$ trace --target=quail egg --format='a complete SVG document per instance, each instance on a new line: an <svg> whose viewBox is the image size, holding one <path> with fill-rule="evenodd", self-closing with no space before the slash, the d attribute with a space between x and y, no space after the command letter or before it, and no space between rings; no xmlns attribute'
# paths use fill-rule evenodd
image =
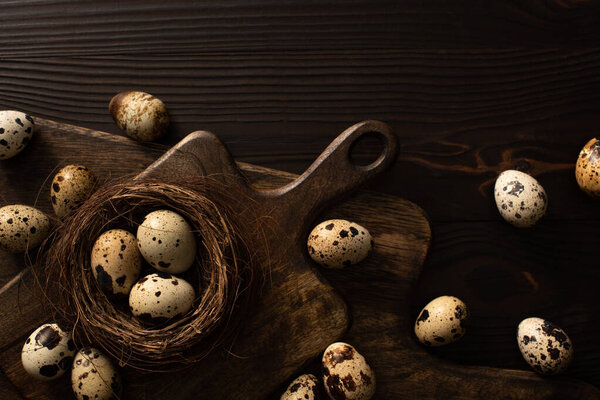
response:
<svg viewBox="0 0 600 400"><path fill-rule="evenodd" d="M78 400L112 400L120 398L122 390L122 384L120 376L118 372L108 357L101 353L97 348L87 347L80 350L76 355L74 359L71 377L72 388L74 393Z"/></svg>
<svg viewBox="0 0 600 400"><path fill-rule="evenodd" d="M0 160L5 160L13 157L22 151L26 146L32 137L34 129L34 121L30 116L20 111L8 110L0 111Z"/></svg>
<svg viewBox="0 0 600 400"><path fill-rule="evenodd" d="M138 281L132 288L129 297L129 306L133 315L145 322L153 324L160 324L185 314L190 310L195 298L195 292L193 287L186 281L182 279L166 273L158 272L146 276Z"/></svg>
<svg viewBox="0 0 600 400"><path fill-rule="evenodd" d="M128 295L133 285L137 280L140 274L142 263L142 258L138 249L136 237L130 232L120 229L112 229L101 234L94 244L91 256L91 265L93 273L100 287L106 294L113 295Z"/></svg>
<svg viewBox="0 0 600 400"><path fill-rule="evenodd" d="M26 372L30 375L38 379L45 380L53 380L63 375L65 371L71 367L75 350L75 346L70 334L64 331L55 323L51 323L42 325L31 334L26 340L21 353L22 364Z"/></svg>
<svg viewBox="0 0 600 400"><path fill-rule="evenodd" d="M465 334L466 330L464 324L468 316L468 311L464 302L457 298L452 296L441 296L428 303L423 309L416 320L414 330L415 334L420 342L428 346L436 347L457 341Z"/></svg>
<svg viewBox="0 0 600 400"><path fill-rule="evenodd" d="M304 374L292 381L285 392L280 398L280 400L316 400L320 398L319 393L320 391L318 378L311 374Z"/></svg>
<svg viewBox="0 0 600 400"><path fill-rule="evenodd" d="M533 227L545 214L547 209L548 203L546 192L536 179L525 173L515 170L508 170L501 173L495 182L494 195L497 207L501 215L506 221L515 226L521 228Z"/></svg>
<svg viewBox="0 0 600 400"><path fill-rule="evenodd" d="M88 168L82 165L67 165L60 170L55 176L51 185L51 201L55 213L59 218L63 218L81 205L91 194L94 189L96 182L96 177Z"/></svg>
<svg viewBox="0 0 600 400"><path fill-rule="evenodd" d="M517 340L519 348L526 362L536 371L541 374L550 375L558 374L566 369L573 359L573 346L571 340L561 328L543 319L534 317L525 319L519 324L517 332Z"/></svg>
<svg viewBox="0 0 600 400"><path fill-rule="evenodd" d="M600 198L600 140L593 138L582 149L577 160L575 173L577 182L581 189L590 196L596 198Z"/></svg>
<svg viewBox="0 0 600 400"><path fill-rule="evenodd" d="M137 231L138 246L142 255L151 266L160 271L171 273L180 273L189 269L193 263L196 255L196 242L194 234L191 227L181 215L169 210L159 210L151 213L146 216Z"/></svg>
<svg viewBox="0 0 600 400"><path fill-rule="evenodd" d="M0 208L0 248L8 251L12 253L19 253L37 247L48 236L50 229L50 220L44 213L33 207L17 204L15 205L8 205Z"/></svg>
<svg viewBox="0 0 600 400"><path fill-rule="evenodd" d="M341 219L331 219L323 222L317 225L309 235L307 245L310 257L315 261L323 266L331 268L341 268L358 263L367 257L373 247L373 241L369 232L367 229L356 223Z"/></svg>
<svg viewBox="0 0 600 400"><path fill-rule="evenodd" d="M322 358L323 378L325 388L327 393L331 399L364 400L368 400L374 395L376 388L376 382L374 372L365 359L354 347L346 343L338 342L330 345L325 351Z"/></svg>
<svg viewBox="0 0 600 400"><path fill-rule="evenodd" d="M170 121L166 107L161 100L148 93L137 91L126 91L118 94L111 99L109 106L109 111L120 129L133 139L140 141L152 141L158 139L166 133Z"/></svg>

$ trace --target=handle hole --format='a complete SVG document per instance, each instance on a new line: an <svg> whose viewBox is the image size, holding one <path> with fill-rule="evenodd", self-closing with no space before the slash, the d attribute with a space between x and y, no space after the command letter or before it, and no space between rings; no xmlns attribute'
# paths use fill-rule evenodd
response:
<svg viewBox="0 0 600 400"><path fill-rule="evenodd" d="M349 158L351 163L357 166L366 167L375 163L382 157L384 150L384 136L378 132L373 131L371 132L366 132L353 141L349 149Z"/></svg>

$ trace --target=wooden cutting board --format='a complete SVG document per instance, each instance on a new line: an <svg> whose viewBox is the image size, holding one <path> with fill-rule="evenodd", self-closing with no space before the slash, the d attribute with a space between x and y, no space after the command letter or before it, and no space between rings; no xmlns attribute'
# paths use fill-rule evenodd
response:
<svg viewBox="0 0 600 400"><path fill-rule="evenodd" d="M314 275L325 290L322 294L332 300L329 305L318 310L318 332L343 334L343 340L354 344L376 370L378 387L375 399L547 399L599 399L600 392L592 386L576 380L561 378L543 378L532 372L453 364L440 359L416 342L411 332L415 316L411 314L413 292L431 241L431 232L425 213L411 202L393 196L361 191L334 204L325 212L314 217L312 222L334 217L349 218L369 227L376 243L375 253L361 264L338 271L320 269ZM0 165L0 202L32 204L41 188L38 206L45 211L52 212L48 197L49 183L44 180L58 164L80 162L92 167L100 176L121 176L143 170L167 149L162 145L140 145L125 138L36 118L38 129L36 138L20 156ZM236 371L226 361L229 357L225 355L205 370L155 377L153 384L148 384L148 379L127 375L128 399L175 398L266 398L277 399L295 372L318 372L318 352L307 358L300 340L284 350L288 352L286 360L274 355L252 360ZM34 381L25 374L20 364L20 349L25 336L43 320L44 316L36 301L29 296L29 275L24 273L21 282L14 276L23 269L23 256L2 255L0 261L0 368L7 377L0 376L0 399L70 399L68 377L50 384ZM245 176L259 189L272 189L289 183L298 176L238 162ZM347 303L353 321L345 334L344 317L332 327L327 326L332 312L337 308L339 317L345 316L345 309L335 292L339 292ZM281 336L294 335L297 331L271 321L269 326ZM206 388L200 386L208 373L215 381ZM211 391L219 387L223 396L211 397ZM249 379L251 384L237 388L238 381ZM332 292L322 276L337 290ZM300 303L293 304L294 309L299 310ZM312 323L304 318L301 323Z"/></svg>

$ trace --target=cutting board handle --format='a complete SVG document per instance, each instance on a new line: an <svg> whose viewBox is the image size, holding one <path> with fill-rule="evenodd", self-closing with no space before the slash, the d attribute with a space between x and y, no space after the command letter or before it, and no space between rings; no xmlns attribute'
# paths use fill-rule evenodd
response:
<svg viewBox="0 0 600 400"><path fill-rule="evenodd" d="M272 191L262 192L266 197L277 198L279 204L285 204L278 211L289 219L289 215L297 215L296 222L304 220L312 223L312 217L335 199L352 190L390 166L394 160L397 150L397 140L390 127L381 121L369 120L353 125L340 134L323 152L303 174L291 183ZM381 140L382 150L378 158L368 165L358 165L352 162L350 154L353 145L360 137L373 134ZM297 227L291 231L297 231Z"/></svg>

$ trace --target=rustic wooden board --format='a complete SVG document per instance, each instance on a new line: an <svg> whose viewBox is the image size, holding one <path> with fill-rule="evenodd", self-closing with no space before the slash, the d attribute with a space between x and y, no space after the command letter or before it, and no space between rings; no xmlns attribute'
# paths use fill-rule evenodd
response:
<svg viewBox="0 0 600 400"><path fill-rule="evenodd" d="M441 360L418 345L411 336L413 295L430 240L430 230L425 216L420 209L408 201L372 192L362 192L345 200L325 214L315 216L315 221L327 217L351 218L368 226L374 235L377 244L375 253L364 264L341 271L320 271L340 291L349 304L354 323L343 339L355 345L371 362L377 373L379 389L376 398L396 399L410 393L415 398L438 398L473 399L485 396L492 399L509 398L598 398L599 394L594 388L579 381L567 379L544 379L530 372L461 366ZM101 173L118 175L142 169L165 149L160 146L142 146L127 140L84 129L69 128L69 134L58 134L65 128L58 124L39 120L42 132L21 159L39 154L47 146L61 147L68 153L78 151L80 159ZM12 321L9 336L0 335L0 366L22 393L31 398L52 399L68 392L68 384L62 381L57 384L35 384L24 375L18 362L18 355L24 335L35 324L40 312L35 306L29 306L25 303L0 308L0 321L10 314L17 315ZM47 158L39 158L35 167L29 162L15 160L15 164L5 168L0 183L8 202L30 202L42 184L40 169L49 170L58 163L74 159L55 155ZM240 163L241 169L261 188L274 188L295 179L295 175L280 172ZM167 378L165 388L145 388L134 381L128 382L140 392L141 398L155 389L166 396L175 385L183 385L198 378L187 377L175 380ZM38 181L29 183L22 188L10 187L9 182L18 182L27 176L37 177ZM6 261L2 267L18 271L22 263L16 256L14 265ZM48 211L50 203L42 196L38 205ZM20 300L27 299L25 286L20 286ZM301 365L285 365L280 366L292 370L300 369ZM106 157L99 149L110 149L111 157ZM239 373L225 369L224 375ZM53 137L43 133L53 131ZM5 294L0 290L0 300ZM4 325L0 329L8 330Z"/></svg>

